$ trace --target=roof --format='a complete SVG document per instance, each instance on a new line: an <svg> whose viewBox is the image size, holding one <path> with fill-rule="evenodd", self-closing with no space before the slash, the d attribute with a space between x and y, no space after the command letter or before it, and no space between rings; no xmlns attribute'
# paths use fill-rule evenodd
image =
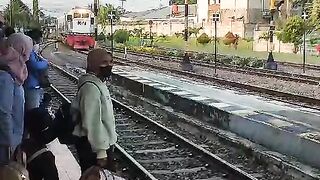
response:
<svg viewBox="0 0 320 180"><path fill-rule="evenodd" d="M153 9L145 11L137 12L129 12L121 16L124 18L128 18L138 20L155 19L167 19L170 17L171 11L171 7L169 6L165 6L167 7L162 7L157 9ZM189 5L189 15L191 16L195 16L197 12L197 6L195 5ZM180 16L184 16L184 5L178 5L180 14Z"/></svg>
<svg viewBox="0 0 320 180"><path fill-rule="evenodd" d="M130 18L139 20L148 19L166 19L170 14L170 7L164 7L157 9L153 9L145 11L137 12L130 12L123 15L122 17L126 18Z"/></svg>

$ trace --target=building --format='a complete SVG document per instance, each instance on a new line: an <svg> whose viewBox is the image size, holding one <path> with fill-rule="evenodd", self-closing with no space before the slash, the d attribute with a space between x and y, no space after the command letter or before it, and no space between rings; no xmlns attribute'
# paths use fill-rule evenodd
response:
<svg viewBox="0 0 320 180"><path fill-rule="evenodd" d="M258 24L263 25L268 25L269 11L269 0L198 0L197 9L198 7L198 22L201 22L201 24L206 24L206 31L210 34L209 30L213 23L212 20L213 15L216 14L220 17L218 23L218 35L222 36L229 31L237 34L241 37L253 37L253 33Z"/></svg>
<svg viewBox="0 0 320 180"><path fill-rule="evenodd" d="M174 6L170 6L158 8L140 12L129 12L123 15L120 19L121 23L114 28L119 29L123 28L131 30L135 28L143 28L145 32L150 30L158 35L164 34L165 35L173 35L178 32L181 33L185 28L185 19L184 15L185 13L185 9L183 5L178 5ZM197 22L197 5L190 5L188 13L189 15L189 26L192 27L196 26ZM148 23L152 20L152 26ZM108 30L110 28L107 28L107 32Z"/></svg>
<svg viewBox="0 0 320 180"><path fill-rule="evenodd" d="M226 33L230 32L237 34L241 37L250 38L254 36L254 31L259 27L268 27L270 18L269 7L270 0L197 0L197 4L189 5L189 27L203 27L203 31L212 36L214 31L213 22L213 14L218 15L219 19L217 25L218 29L217 31L219 37L223 37ZM184 5L173 5L165 7L141 12L133 12L125 14L121 19L122 24L127 24L126 28L131 28L127 25L133 26L133 24L141 24L138 26L147 25L143 28L148 29L148 21L151 20L154 22L152 29L153 32L157 32L157 34L163 34L172 35L177 32L182 32L184 29Z"/></svg>

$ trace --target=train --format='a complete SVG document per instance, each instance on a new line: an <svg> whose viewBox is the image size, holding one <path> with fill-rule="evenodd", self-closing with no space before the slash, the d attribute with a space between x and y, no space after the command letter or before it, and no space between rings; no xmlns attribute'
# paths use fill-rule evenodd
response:
<svg viewBox="0 0 320 180"><path fill-rule="evenodd" d="M58 18L58 30L61 40L67 45L76 50L87 50L91 49L95 47L96 43L94 36L94 32L95 18L94 14L90 9L84 8L76 7L66 13L62 17Z"/></svg>

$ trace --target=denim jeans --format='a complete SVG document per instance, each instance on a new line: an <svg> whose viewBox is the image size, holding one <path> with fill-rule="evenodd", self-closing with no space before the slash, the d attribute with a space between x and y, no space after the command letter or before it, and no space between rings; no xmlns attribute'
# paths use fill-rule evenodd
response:
<svg viewBox="0 0 320 180"><path fill-rule="evenodd" d="M38 108L39 107L41 102L43 98L43 89L39 88L37 89L25 89L25 93L26 103L25 102L26 111L30 110L34 108Z"/></svg>
<svg viewBox="0 0 320 180"><path fill-rule="evenodd" d="M23 86L20 86L15 84L14 93L13 115L13 136L12 140L11 147L13 150L20 144L21 144L24 128L24 121L25 103L24 90Z"/></svg>

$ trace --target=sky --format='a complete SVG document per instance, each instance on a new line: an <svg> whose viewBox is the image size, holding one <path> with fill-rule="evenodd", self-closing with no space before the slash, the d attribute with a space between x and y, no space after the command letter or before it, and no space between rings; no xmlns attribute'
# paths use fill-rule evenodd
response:
<svg viewBox="0 0 320 180"><path fill-rule="evenodd" d="M44 9L45 14L49 14L53 16L62 16L64 12L65 12L71 9L72 7L77 6L85 6L91 3L95 0L39 0L40 7ZM159 7L160 3L165 6L167 6L169 2L169 0L127 0L124 4L124 8L129 11L141 11ZM115 5L116 6L120 6L121 4L120 0L100 0L100 4L110 3ZM3 10L5 6L9 3L9 0L0 0L0 10ZM32 9L32 0L21 0L26 4Z"/></svg>

